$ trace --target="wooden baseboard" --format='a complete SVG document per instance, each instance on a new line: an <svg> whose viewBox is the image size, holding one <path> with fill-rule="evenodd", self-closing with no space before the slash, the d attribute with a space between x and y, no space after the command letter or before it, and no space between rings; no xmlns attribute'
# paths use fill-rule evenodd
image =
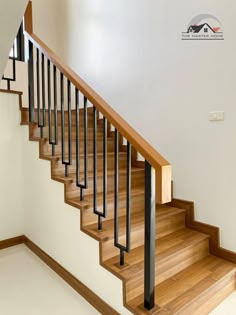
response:
<svg viewBox="0 0 236 315"><path fill-rule="evenodd" d="M95 308L102 314L106 315L108 314L115 315L119 315L119 313L117 312L106 303L99 297L95 294L63 267L59 264L51 257L48 255L41 249L35 244L26 237L25 240L25 245L32 251L42 260L54 271L63 279L75 290L82 296Z"/></svg>
<svg viewBox="0 0 236 315"><path fill-rule="evenodd" d="M168 205L187 210L186 211L186 226L191 229L204 233L210 236L210 252L211 254L236 264L236 253L229 250L225 249L220 246L220 229L217 227L197 221L195 220L194 209L194 202L190 201L183 200L177 199L174 198Z"/></svg>
<svg viewBox="0 0 236 315"><path fill-rule="evenodd" d="M106 303L98 296L75 277L51 257L25 236L21 236L1 241L0 242L0 250L20 244L24 244L35 254L43 261L66 282L95 308L99 312L104 315L118 315L120 314L116 311Z"/></svg>
<svg viewBox="0 0 236 315"><path fill-rule="evenodd" d="M21 235L21 236L16 237L0 241L0 250L1 250L11 247L25 243L25 236Z"/></svg>
<svg viewBox="0 0 236 315"><path fill-rule="evenodd" d="M14 94L23 95L23 92L22 91L10 90L4 89L0 89L0 92L5 93Z"/></svg>

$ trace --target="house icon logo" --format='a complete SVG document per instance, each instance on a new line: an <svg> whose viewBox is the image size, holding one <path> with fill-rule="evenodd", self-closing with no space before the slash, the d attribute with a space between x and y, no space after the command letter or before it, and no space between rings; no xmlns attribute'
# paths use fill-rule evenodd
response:
<svg viewBox="0 0 236 315"><path fill-rule="evenodd" d="M190 22L187 28L187 32L182 32L182 40L224 40L224 35L222 25L218 18L212 15L208 14L200 14L193 18Z"/></svg>

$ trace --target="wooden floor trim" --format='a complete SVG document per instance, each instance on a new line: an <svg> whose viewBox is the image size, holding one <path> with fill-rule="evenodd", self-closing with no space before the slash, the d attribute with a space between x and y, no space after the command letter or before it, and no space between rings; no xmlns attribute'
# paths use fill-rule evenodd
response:
<svg viewBox="0 0 236 315"><path fill-rule="evenodd" d="M211 254L226 260L235 264L236 264L236 253L232 251L225 249L220 246L220 229L217 227L204 223L195 220L194 209L194 202L174 198L168 205L186 210L186 226L191 229L204 233L210 236L210 252Z"/></svg>
<svg viewBox="0 0 236 315"><path fill-rule="evenodd" d="M24 244L36 255L64 280L99 312L104 315L121 315L105 302L97 295L81 282L51 257L24 235L17 237L1 241L0 242L0 250L17 245Z"/></svg>
<svg viewBox="0 0 236 315"><path fill-rule="evenodd" d="M0 89L0 92L4 93L13 94L23 95L23 92L21 91L10 90L4 89Z"/></svg>
<svg viewBox="0 0 236 315"><path fill-rule="evenodd" d="M25 242L25 238L22 234L21 236L16 237L0 241L0 250L1 250L11 247L22 244Z"/></svg>

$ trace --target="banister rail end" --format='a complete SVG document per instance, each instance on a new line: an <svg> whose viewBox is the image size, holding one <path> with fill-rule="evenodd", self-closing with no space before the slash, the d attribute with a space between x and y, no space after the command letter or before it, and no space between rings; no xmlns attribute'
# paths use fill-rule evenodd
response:
<svg viewBox="0 0 236 315"><path fill-rule="evenodd" d="M160 170L158 171L156 171L156 203L159 204L164 204L172 201L172 169L171 165L165 165L167 166L162 166Z"/></svg>
<svg viewBox="0 0 236 315"><path fill-rule="evenodd" d="M32 8L32 1L29 1L26 9L24 17L25 27L25 31L27 31L27 33L32 34L33 32L33 25Z"/></svg>

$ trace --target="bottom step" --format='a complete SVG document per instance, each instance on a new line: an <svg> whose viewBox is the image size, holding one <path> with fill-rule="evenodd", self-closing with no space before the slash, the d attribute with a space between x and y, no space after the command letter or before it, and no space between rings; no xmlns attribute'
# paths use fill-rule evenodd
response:
<svg viewBox="0 0 236 315"><path fill-rule="evenodd" d="M233 264L211 255L210 255L156 286L155 295L155 302L159 307L152 311L148 312L143 307L143 295L141 295L130 302L129 305L136 314L167 315L177 314L180 315L207 315L230 294L235 290L235 278L236 266Z"/></svg>

